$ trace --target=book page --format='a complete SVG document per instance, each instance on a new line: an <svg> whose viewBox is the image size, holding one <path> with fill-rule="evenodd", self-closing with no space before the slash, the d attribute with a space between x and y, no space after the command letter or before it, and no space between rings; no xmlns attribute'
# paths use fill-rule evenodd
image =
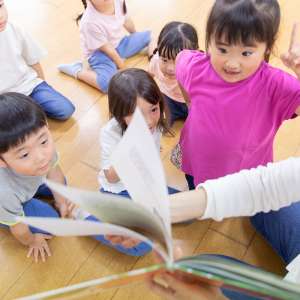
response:
<svg viewBox="0 0 300 300"><path fill-rule="evenodd" d="M168 251L168 246L165 239L165 230L160 218L154 214L150 214L146 208L139 204L134 202L130 199L113 194L89 191L74 188L53 182L49 180L44 180L50 189L58 193L69 200L73 202L103 222L122 226L137 232L157 243L163 248L166 254ZM163 257L169 256L167 254Z"/></svg>
<svg viewBox="0 0 300 300"><path fill-rule="evenodd" d="M161 161L160 156L155 145L153 137L146 123L140 110L137 108L131 121L121 141L111 157L112 164L121 180L125 186L133 200L145 207L151 212L160 218L165 227L165 237L171 259L173 261L170 213L166 181Z"/></svg>
<svg viewBox="0 0 300 300"><path fill-rule="evenodd" d="M139 240L148 244L164 259L168 261L168 257L165 250L158 244L154 243L146 237L136 232L126 228L117 225L97 222L93 221L85 220L62 219L56 218L34 217L17 217L16 220L26 224L43 230L53 235L58 236L73 236L106 235L118 235L127 237Z"/></svg>

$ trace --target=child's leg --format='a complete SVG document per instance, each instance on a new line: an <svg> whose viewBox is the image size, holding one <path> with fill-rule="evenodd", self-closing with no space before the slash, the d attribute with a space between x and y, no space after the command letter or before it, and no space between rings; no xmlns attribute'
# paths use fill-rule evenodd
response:
<svg viewBox="0 0 300 300"><path fill-rule="evenodd" d="M112 77L117 71L117 67L116 65L109 56L104 53L100 51L95 51L95 53L90 57L88 61L91 69L96 73L96 83L98 87L102 92L107 93L110 80ZM78 79L82 75L81 71L78 75Z"/></svg>
<svg viewBox="0 0 300 300"><path fill-rule="evenodd" d="M25 216L30 217L44 217L59 218L59 216L56 210L51 206L45 202L42 201L34 198L31 199L23 204L23 208ZM42 230L29 226L31 227L29 227L32 233L41 233L50 234Z"/></svg>
<svg viewBox="0 0 300 300"><path fill-rule="evenodd" d="M187 118L188 114L188 109L186 104L174 100L167 96L168 95L163 94L164 98L169 110L170 114L170 118L169 123L171 127L176 119L182 119L184 120Z"/></svg>
<svg viewBox="0 0 300 300"><path fill-rule="evenodd" d="M291 262L300 252L300 203L295 203L288 207L283 208L278 211L272 211L268 213L261 213L254 215L256 216L251 217L251 221L254 227L261 233L287 264Z"/></svg>
<svg viewBox="0 0 300 300"><path fill-rule="evenodd" d="M44 81L35 88L30 95L33 99L36 102L40 105L49 117L60 120L65 120L69 118L73 113L75 109L74 105L72 104L70 100L65 97L54 89Z"/></svg>
<svg viewBox="0 0 300 300"><path fill-rule="evenodd" d="M138 53L147 46L149 45L151 38L151 32L149 31L146 31L142 32L137 32L133 33L128 36L124 37L116 49L121 57L123 58L127 58L132 56Z"/></svg>
<svg viewBox="0 0 300 300"><path fill-rule="evenodd" d="M144 242L139 243L139 244L134 247L130 248L126 248L121 245L113 245L110 241L106 239L104 235L95 235L97 236L93 236L93 238L108 246L109 246L117 250L122 253L133 256L142 256L152 251L152 247L146 243ZM92 216L88 216L85 220L100 222L96 217Z"/></svg>

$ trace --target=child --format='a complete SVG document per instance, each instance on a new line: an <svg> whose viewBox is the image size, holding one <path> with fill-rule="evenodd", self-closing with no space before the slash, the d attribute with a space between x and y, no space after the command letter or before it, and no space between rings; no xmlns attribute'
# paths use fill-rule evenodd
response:
<svg viewBox="0 0 300 300"><path fill-rule="evenodd" d="M40 255L44 262L46 255L50 256L50 251L46 241L51 237L34 228L30 228L26 225L16 222L15 216L23 216L58 217L58 213L50 205L35 198L39 196L53 196L51 192L43 183L44 176L57 182L64 183L64 176L57 162L57 156L52 138L47 125L46 117L42 109L27 96L19 93L6 93L0 96L0 207L0 223L8 226L12 235L24 245L29 247L28 257L32 255L37 261ZM66 200L54 192L55 205L58 209L62 218L68 215L68 204Z"/></svg>
<svg viewBox="0 0 300 300"><path fill-rule="evenodd" d="M208 55L197 51L184 50L177 56L176 67L176 77L190 103L189 110L189 115L185 123L181 134L180 143L182 154L182 170L186 173L190 188L206 180L220 177L240 170L263 165L273 160L273 142L275 134L283 121L289 119L295 114L300 114L300 85L297 79L283 71L273 67L267 63L276 38L280 21L280 9L276 0L220 0L215 2L208 19L206 31L206 42ZM299 79L300 73L299 68L292 66Z"/></svg>
<svg viewBox="0 0 300 300"><path fill-rule="evenodd" d="M129 195L111 164L110 157L116 147L121 140L123 134L131 120L133 114L136 107L139 107L142 112L154 139L158 151L160 151L160 140L163 131L169 132L164 115L164 104L163 97L157 85L151 76L145 71L140 69L132 68L117 73L113 77L109 86L108 96L110 119L108 123L102 128L100 137L101 149L101 170L98 177L102 192L108 192L118 194L128 198ZM178 192L174 189L169 187L169 193L173 193Z"/></svg>
<svg viewBox="0 0 300 300"><path fill-rule="evenodd" d="M77 20L78 22L81 18L80 25L80 31L81 45L85 56L88 60L90 69L85 69L80 61L72 64L64 64L57 66L61 72L85 82L103 92L107 93L109 81L114 74L120 69L124 68L124 59L135 55L148 45L150 41L150 31L140 32L136 32L135 25L128 15L125 0L111 0L107 1L101 0L82 0L85 10L83 14ZM124 36L124 27L131 35Z"/></svg>
<svg viewBox="0 0 300 300"><path fill-rule="evenodd" d="M20 27L8 22L8 16L4 0L0 0L0 66L0 93L11 92L18 92L29 96L40 105L49 117L60 120L66 120L72 115L75 109L73 105L70 101L47 84L45 80L42 68L39 62L46 52L26 33Z"/></svg>
<svg viewBox="0 0 300 300"><path fill-rule="evenodd" d="M60 217L55 209L46 203L35 198L41 196L54 197L55 204L62 217L72 216L77 218L98 221L97 219L83 212L69 204L66 200L57 194L53 193L42 183L45 177L60 183L65 183L65 178L57 163L57 156L52 138L48 128L46 117L42 109L27 96L19 93L6 93L0 96L0 211L0 224L9 228L14 237L29 248L28 257L32 255L37 262L40 256L43 261L51 254L46 240L52 237L44 232L15 221L15 216ZM100 235L93 238L124 253L131 255L142 255L149 251L150 247L141 242L136 248L129 238L126 249L118 244L112 244ZM132 245L128 250L128 245Z"/></svg>
<svg viewBox="0 0 300 300"><path fill-rule="evenodd" d="M180 119L186 120L188 113L188 109L181 91L178 85L175 75L175 60L178 53L184 49L189 49L194 50L199 49L197 32L193 26L187 23L179 22L170 22L164 26L159 36L157 48L154 51L149 64L149 71L155 78L169 108L170 116L170 125L172 126L175 120Z"/></svg>

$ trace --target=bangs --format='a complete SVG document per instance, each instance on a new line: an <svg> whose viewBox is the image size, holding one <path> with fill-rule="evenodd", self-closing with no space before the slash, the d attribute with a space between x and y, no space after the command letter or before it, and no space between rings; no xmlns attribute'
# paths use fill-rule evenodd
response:
<svg viewBox="0 0 300 300"><path fill-rule="evenodd" d="M170 60L175 60L178 53L182 51L184 49L193 49L192 43L188 39L181 35L176 34L172 34L172 32L170 32L170 33L166 35L159 41L158 50L159 56L163 57Z"/></svg>
<svg viewBox="0 0 300 300"><path fill-rule="evenodd" d="M235 11L231 11L233 12L218 17L220 18L214 29L211 36L214 36L216 41L218 42L222 41L227 43L230 45L234 44L235 45L241 43L246 46L253 46L257 42L263 42L269 40L270 36L270 30L266 30L265 24L263 24L262 20L254 15L252 15L247 12L241 11L239 15Z"/></svg>

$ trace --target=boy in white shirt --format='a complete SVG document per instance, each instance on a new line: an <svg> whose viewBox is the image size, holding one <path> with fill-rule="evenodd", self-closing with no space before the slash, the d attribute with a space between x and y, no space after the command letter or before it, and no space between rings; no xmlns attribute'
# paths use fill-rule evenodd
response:
<svg viewBox="0 0 300 300"><path fill-rule="evenodd" d="M72 115L75 109L71 101L51 87L44 79L43 70L39 62L45 55L46 51L39 46L31 37L19 27L9 22L7 11L4 0L0 0L0 84L0 94L8 92L18 92L31 97L34 101L40 105L49 117L60 120L66 120Z"/></svg>

